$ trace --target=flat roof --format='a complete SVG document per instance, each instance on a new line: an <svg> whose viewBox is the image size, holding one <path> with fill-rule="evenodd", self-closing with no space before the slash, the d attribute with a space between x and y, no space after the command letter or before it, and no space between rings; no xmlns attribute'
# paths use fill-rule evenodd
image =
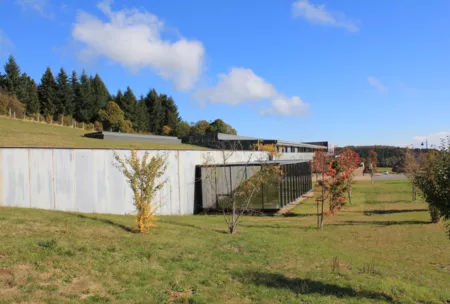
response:
<svg viewBox="0 0 450 304"><path fill-rule="evenodd" d="M258 141L263 141L274 142L279 145L286 146L302 147L306 148L321 149L327 149L327 147L325 146L311 144L298 142L294 142L281 140L271 139L267 139L252 137L233 135L221 133L217 133L217 136L218 140L236 140L243 141L247 140Z"/></svg>

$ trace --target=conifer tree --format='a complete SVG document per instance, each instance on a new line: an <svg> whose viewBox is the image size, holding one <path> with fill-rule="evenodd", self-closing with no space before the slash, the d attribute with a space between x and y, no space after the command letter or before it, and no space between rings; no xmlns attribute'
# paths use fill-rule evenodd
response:
<svg viewBox="0 0 450 304"><path fill-rule="evenodd" d="M80 80L80 89L79 98L77 106L76 119L83 122L88 122L92 119L93 115L94 105L93 96L93 92L90 80L85 71L83 70Z"/></svg>
<svg viewBox="0 0 450 304"><path fill-rule="evenodd" d="M149 121L148 110L143 96L141 96L137 106L136 117L136 121L134 125L135 129L138 131L148 132L149 130Z"/></svg>
<svg viewBox="0 0 450 304"><path fill-rule="evenodd" d="M73 95L73 110L72 114L75 119L79 121L81 121L80 116L81 118L81 113L83 105L81 94L81 85L79 82L77 74L74 70L72 73L71 80L71 84Z"/></svg>
<svg viewBox="0 0 450 304"><path fill-rule="evenodd" d="M164 125L164 109L162 105L161 100L157 94L156 90L152 89L148 94L146 98L146 102L149 113L149 119L150 131L154 134L161 134L162 128Z"/></svg>
<svg viewBox="0 0 450 304"><path fill-rule="evenodd" d="M105 108L107 104L111 97L109 92L106 86L101 78L97 73L94 78L92 80L92 87L94 96L93 97L94 107L93 112L94 116L97 116L99 110Z"/></svg>
<svg viewBox="0 0 450 304"><path fill-rule="evenodd" d="M74 108L74 93L72 87L72 85L69 80L68 76L63 68L61 68L56 80L57 84L57 93L55 105L55 116L60 114L65 115L72 115Z"/></svg>
<svg viewBox="0 0 450 304"><path fill-rule="evenodd" d="M163 125L165 125L169 126L172 131L174 131L181 120L180 116L179 115L178 108L175 103L172 97L168 97L164 94L165 95L160 95L161 103L162 101L162 106L164 109L164 118Z"/></svg>
<svg viewBox="0 0 450 304"><path fill-rule="evenodd" d="M43 76L42 75L41 83L38 88L38 92L40 108L40 112L44 115L53 115L55 110L56 90L56 82L51 71L50 67L47 68Z"/></svg>
<svg viewBox="0 0 450 304"><path fill-rule="evenodd" d="M122 108L122 104L123 94L121 90L119 89L116 96L115 96L114 100L117 105L119 105L120 108Z"/></svg>
<svg viewBox="0 0 450 304"><path fill-rule="evenodd" d="M28 84L27 91L27 99L25 103L25 107L27 115L35 114L39 112L40 105L39 102L38 90L34 80L30 79L30 83Z"/></svg>
<svg viewBox="0 0 450 304"><path fill-rule="evenodd" d="M137 101L135 96L133 92L129 86L128 85L127 89L124 94L120 105L125 114L125 120L129 120L134 123L136 122Z"/></svg>
<svg viewBox="0 0 450 304"><path fill-rule="evenodd" d="M8 57L8 62L4 65L5 75L3 81L2 80L4 89L9 93L9 94L14 95L19 98L20 92L21 94L21 78L20 69L13 56Z"/></svg>

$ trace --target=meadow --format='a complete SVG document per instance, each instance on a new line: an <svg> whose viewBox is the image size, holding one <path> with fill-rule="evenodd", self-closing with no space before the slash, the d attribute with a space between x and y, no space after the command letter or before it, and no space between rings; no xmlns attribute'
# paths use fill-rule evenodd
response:
<svg viewBox="0 0 450 304"><path fill-rule="evenodd" d="M156 228L146 235L132 233L133 217L129 215L108 215L69 213L31 209L0 208L0 303L110 303L379 303L442 303L450 300L450 242L444 231L444 223L430 224L427 206L423 201L411 201L410 186L407 181L378 181L373 185L366 181L357 181L354 186L354 205L346 207L335 216L326 218L323 231L317 231L314 199L308 199L284 216L245 216L236 235L227 234L223 219L220 215L162 216Z"/></svg>

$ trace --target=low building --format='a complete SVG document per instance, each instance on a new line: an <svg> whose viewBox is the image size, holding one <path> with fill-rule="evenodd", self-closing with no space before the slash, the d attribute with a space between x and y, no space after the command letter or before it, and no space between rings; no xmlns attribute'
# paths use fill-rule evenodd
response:
<svg viewBox="0 0 450 304"><path fill-rule="evenodd" d="M317 149L327 149L326 146L307 143L285 141L281 140L259 138L219 133L211 133L199 136L189 136L181 138L183 143L207 147L213 149L236 150L255 150L260 143L277 145L278 151L284 153L296 153L313 152Z"/></svg>
<svg viewBox="0 0 450 304"><path fill-rule="evenodd" d="M84 135L85 137L92 138L108 140L117 141L125 141L144 142L148 142L166 144L181 144L181 140L179 138L170 136L163 136L155 135L139 134L125 133L115 132L99 131L101 132L88 133Z"/></svg>

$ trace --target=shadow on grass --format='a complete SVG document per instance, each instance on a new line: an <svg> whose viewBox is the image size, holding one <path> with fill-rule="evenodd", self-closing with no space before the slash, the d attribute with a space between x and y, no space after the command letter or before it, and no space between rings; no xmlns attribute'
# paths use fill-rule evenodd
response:
<svg viewBox="0 0 450 304"><path fill-rule="evenodd" d="M411 203L411 201L409 200L397 200L393 201L387 200L383 201L377 200L368 200L370 201L365 201L364 204L374 204L387 203L391 204L400 203Z"/></svg>
<svg viewBox="0 0 450 304"><path fill-rule="evenodd" d="M429 210L427 209L400 209L396 210L370 210L364 211L365 216L366 215L370 215L375 214L373 215L394 214L398 213L417 212L425 212Z"/></svg>
<svg viewBox="0 0 450 304"><path fill-rule="evenodd" d="M165 223L180 226L194 228L200 230L210 231L219 233L224 234L228 234L228 232L224 230L214 229L206 228L199 226L198 226L191 224L177 222L175 221L161 220L158 222Z"/></svg>
<svg viewBox="0 0 450 304"><path fill-rule="evenodd" d="M383 300L389 302L393 302L394 300L391 296L381 293L362 290L356 290L350 287L344 287L337 285L310 279L290 278L278 273L256 272L248 272L239 275L243 281L256 285L266 286L270 288L287 289L296 294L313 294L327 296L334 296L340 298L349 298Z"/></svg>
<svg viewBox="0 0 450 304"><path fill-rule="evenodd" d="M387 226L398 225L417 225L430 224L430 222L428 221L424 221L411 220L407 221L344 221L344 222L328 224L327 226L347 226L366 225Z"/></svg>
<svg viewBox="0 0 450 304"><path fill-rule="evenodd" d="M79 218L92 220L101 222L102 223L114 226L119 228L125 231L133 233L138 233L137 229L132 228L122 224L117 223L107 219L97 218L99 217L93 217L82 214L78 214L68 213Z"/></svg>
<svg viewBox="0 0 450 304"><path fill-rule="evenodd" d="M287 213L280 216L287 217L304 217L317 216L317 214L315 213L307 213L301 214L291 213Z"/></svg>
<svg viewBox="0 0 450 304"><path fill-rule="evenodd" d="M316 230L315 227L308 226L304 226L286 225L277 225L279 224L271 225L261 225L243 224L238 225L241 227L252 228L260 228L279 229L295 229L308 231L311 230Z"/></svg>

